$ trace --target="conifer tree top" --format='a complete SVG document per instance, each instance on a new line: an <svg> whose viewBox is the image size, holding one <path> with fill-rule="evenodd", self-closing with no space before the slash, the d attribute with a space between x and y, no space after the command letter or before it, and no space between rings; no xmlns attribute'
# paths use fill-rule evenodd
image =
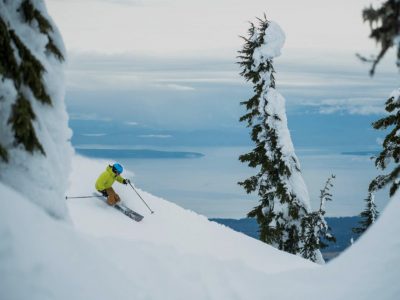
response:
<svg viewBox="0 0 400 300"><path fill-rule="evenodd" d="M363 61L373 63L370 72L370 76L374 75L376 67L389 49L393 47L396 48L397 54L397 60L396 65L400 68L400 0L388 0L381 3L379 7L375 7L371 6L364 9L362 14L364 22L368 22L370 26L370 38L374 39L380 49L378 55L367 58L358 54L358 57Z"/></svg>
<svg viewBox="0 0 400 300"><path fill-rule="evenodd" d="M253 57L254 63L254 68L258 68L259 64L266 63L267 60L270 60L281 55L281 51L285 42L285 33L278 24L272 21L268 21L268 26L265 31L264 35L262 39L263 43L258 47L254 49Z"/></svg>

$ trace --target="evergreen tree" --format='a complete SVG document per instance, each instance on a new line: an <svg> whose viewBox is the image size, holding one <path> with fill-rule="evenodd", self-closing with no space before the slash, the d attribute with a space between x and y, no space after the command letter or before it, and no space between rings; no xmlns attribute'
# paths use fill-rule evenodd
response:
<svg viewBox="0 0 400 300"><path fill-rule="evenodd" d="M328 225L324 217L325 213L325 205L326 201L332 201L332 195L330 192L330 188L333 187L332 180L336 177L332 174L327 180L324 187L320 192L320 206L318 211L311 212L307 216L303 218L301 223L302 227L302 238L303 244L301 250L302 256L315 262L322 263L324 262L322 257L317 250L326 248L329 245L324 241L332 242L336 242L336 238L332 234L330 231L331 229Z"/></svg>
<svg viewBox="0 0 400 300"><path fill-rule="evenodd" d="M393 127L389 134L385 138L383 142L383 149L377 157L375 161L375 166L383 170L387 167L390 162L394 162L395 166L393 170L389 174L377 176L371 183L368 190L371 192L381 189L391 183L390 192L390 196L393 196L400 184L399 178L400 172L400 89L393 91L389 99L387 100L385 109L389 114L381 119L372 124L375 129L386 129L389 127Z"/></svg>
<svg viewBox="0 0 400 300"><path fill-rule="evenodd" d="M44 0L0 0L0 160L0 182L13 188L43 208L50 214L59 218L67 217L67 208L63 199L68 184L67 175L70 169L70 160L72 153L72 148L69 140L71 136L64 100L64 77L63 72L64 48L61 36L47 12Z"/></svg>
<svg viewBox="0 0 400 300"><path fill-rule="evenodd" d="M260 204L248 213L248 217L255 217L259 225L260 239L265 242L289 253L301 254L301 220L308 215L310 208L308 192L300 172L300 165L296 156L287 125L285 109L285 99L275 89L273 58L279 55L285 39L284 33L276 23L268 21L265 16L259 22L258 27L251 23L248 32L248 37L244 37L244 46L239 52L239 64L242 68L241 75L253 85L254 94L249 100L240 103L246 107L247 113L240 118L251 130L251 138L255 145L252 151L239 157L240 161L257 170L257 174L239 183L248 193L257 192Z"/></svg>
<svg viewBox="0 0 400 300"><path fill-rule="evenodd" d="M32 93L36 100L46 105L52 105L51 99L46 90L43 80L43 74L46 70L40 60L32 54L27 45L22 41L13 28L11 23L6 19L6 15L0 15L0 80L3 82L8 79L12 81L16 92L15 102L12 106L11 113L8 119L8 123L12 126L15 144L21 144L29 152L39 151L40 153L45 154L43 147L38 139L32 122L37 118L32 108L29 94ZM34 6L30 0L25 0L18 6L17 11L23 21L34 28L38 26L41 33L47 36L48 40L46 47L46 51L55 56L61 61L64 59L61 52L54 43L51 35L53 29L49 21ZM0 142L0 156L4 161L8 161L8 151Z"/></svg>
<svg viewBox="0 0 400 300"><path fill-rule="evenodd" d="M397 47L397 65L400 69L400 1L396 0L387 0L381 4L378 8L373 8L373 6L364 9L362 14L364 22L369 22L371 31L370 36L380 47L380 52L376 57L366 58L360 55L358 55L361 60L372 63L372 67L369 73L373 76L377 65L386 53L391 47Z"/></svg>
<svg viewBox="0 0 400 300"><path fill-rule="evenodd" d="M390 162L394 162L395 166L390 174L377 176L370 184L369 188L369 192L373 192L382 188L391 183L390 194L392 197L399 187L400 164L399 166L400 154L400 141L399 134L400 114L399 110L400 104L400 89L396 89L391 94L386 103L385 109L389 114L372 124L375 129L386 129L393 126L392 130L385 138L383 144L383 149L376 159L374 164L384 171ZM370 7L363 10L363 20L369 22L371 31L370 38L374 39L380 47L380 51L377 57L369 59L359 56L362 60L374 63L369 74L374 75L376 66L391 47L397 47L397 65L400 69L400 1L396 0L389 0L382 3L376 8Z"/></svg>
<svg viewBox="0 0 400 300"><path fill-rule="evenodd" d="M366 207L364 211L360 214L361 220L359 223L361 225L358 227L353 228L353 232L358 234L362 234L363 233L373 224L374 224L379 215L374 200L374 194L371 192L369 192L368 196L365 200L366 204Z"/></svg>
<svg viewBox="0 0 400 300"><path fill-rule="evenodd" d="M375 129L382 130L393 127L389 133L385 138L383 144L383 149L377 157L375 161L375 165L382 170L386 169L389 163L392 162L396 165L389 174L377 176L371 183L368 191L373 192L391 184L390 189L390 196L394 195L398 188L400 183L399 179L400 171L400 167L399 163L400 159L400 126L400 88L393 91L386 103L385 109L388 113L388 115L371 124ZM400 69L400 1L396 0L389 0L384 2L377 8L370 7L363 10L363 19L370 23L371 30L370 37L376 41L380 46L381 50L378 56L370 61L373 63L371 73L373 76L376 66L390 47L397 47L397 65Z"/></svg>

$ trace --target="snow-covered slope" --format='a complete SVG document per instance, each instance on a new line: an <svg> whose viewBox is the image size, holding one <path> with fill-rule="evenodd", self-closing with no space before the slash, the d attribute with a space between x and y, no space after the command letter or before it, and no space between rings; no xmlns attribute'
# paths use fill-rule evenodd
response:
<svg viewBox="0 0 400 300"><path fill-rule="evenodd" d="M354 299L367 300L400 299L400 287L398 280L400 273L400 221L399 217L400 211L400 194L396 194L391 200L378 220L357 242L338 258L317 270L302 270L298 272L287 272L273 277L269 283L268 296L272 299L320 299ZM281 289L282 282L286 282L291 289Z"/></svg>
<svg viewBox="0 0 400 300"><path fill-rule="evenodd" d="M139 190L142 195L155 212L152 216L133 192L123 185L116 185L117 190L128 205L146 216L142 222L137 223L96 199L72 199L67 202L73 224L54 220L41 209L7 186L0 184L2 195L0 202L0 299L322 299L398 299L400 288L398 284L400 254L399 221L400 203L398 197L393 199L375 226L346 253L326 266L318 266L300 258L283 252L208 220L201 216ZM92 161L81 157L75 157L74 162L70 195L90 194L96 177L105 167L107 162Z"/></svg>
<svg viewBox="0 0 400 300"><path fill-rule="evenodd" d="M121 299L126 295L134 290L137 285L133 280L125 276L104 256L98 251L99 243L94 239L90 239L77 233L72 226L64 221L58 221L51 217L35 204L4 184L0 183L1 196L0 203L0 299ZM115 288L117 283L119 288Z"/></svg>
<svg viewBox="0 0 400 300"><path fill-rule="evenodd" d="M172 203L153 196L145 192L138 190L155 214L151 214L147 208L130 187L115 183L114 188L128 206L146 217L139 223L134 222L98 199L68 199L68 205L74 224L78 230L98 237L116 237L131 241L138 241L150 243L156 246L166 246L180 253L186 253L196 255L208 255L221 260L234 260L238 263L246 265L254 269L270 273L302 267L315 266L309 262L292 255L282 255L282 252L276 249L240 233L235 232L224 226L210 221L205 217L184 209ZM90 195L94 188L94 183L99 175L111 162L101 162L89 160L81 157L76 157L73 164L72 183L69 195ZM91 171L82 172L82 166ZM129 173L122 175L132 178ZM268 256L272 259L264 259Z"/></svg>
<svg viewBox="0 0 400 300"><path fill-rule="evenodd" d="M316 268L317 266L296 256L289 255L216 223L210 222L205 218L140 190L156 214L150 215L144 206L131 190L121 185L116 187L128 205L145 215L145 219L140 223L136 223L97 199L85 199L67 200L73 224L54 220L14 190L1 184L2 197L0 201L0 233L2 242L0 248L0 299L180 299L230 299L238 297L243 299L249 295L263 295L264 283L269 281L269 274L301 268ZM78 157L74 160L71 194L90 193L93 189L93 182L107 164ZM254 291L248 292L249 286Z"/></svg>

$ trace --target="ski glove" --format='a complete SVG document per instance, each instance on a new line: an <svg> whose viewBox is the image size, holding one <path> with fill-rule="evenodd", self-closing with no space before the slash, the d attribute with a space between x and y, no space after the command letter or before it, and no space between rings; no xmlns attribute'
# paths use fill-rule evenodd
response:
<svg viewBox="0 0 400 300"><path fill-rule="evenodd" d="M130 181L129 179L124 179L122 183L125 185L126 185L131 182Z"/></svg>

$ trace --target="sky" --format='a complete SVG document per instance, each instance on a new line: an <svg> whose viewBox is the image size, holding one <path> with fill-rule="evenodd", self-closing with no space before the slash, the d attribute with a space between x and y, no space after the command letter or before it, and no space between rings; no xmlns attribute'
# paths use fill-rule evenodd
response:
<svg viewBox="0 0 400 300"><path fill-rule="evenodd" d="M286 33L286 40L282 56L275 60L277 86L297 93L297 97L288 97L288 108L319 106L321 113L330 113L339 111L366 114L383 112L381 104L396 84L395 76L394 55L390 53L384 62L378 66L377 74L373 80L367 75L369 66L361 64L355 57L355 53L361 53L368 56L377 52L375 45L368 37L369 26L363 23L361 17L362 8L368 6L371 1L361 0L318 1L314 0L297 1L281 0L258 1L221 0L217 1L164 0L131 1L127 0L49 0L46 5L62 33L68 52L67 80L69 92L98 92L117 91L131 94L130 99L137 101L145 97L148 110L154 110L154 103L161 100L160 109L167 109L164 99L178 102L171 106L181 105L181 98L197 100L192 94L209 89L215 89L216 85L224 85L223 91L212 91L220 99L225 98L224 91L248 86L238 74L240 70L237 64L237 52L242 46L240 35L246 35L249 23L266 13L269 19L277 21ZM312 98L309 94L299 97L301 90L320 89L330 85L334 88L357 90L372 87L374 94L346 97L332 93L327 97ZM195 115L205 115L194 110L184 110L181 115L170 115L184 123ZM238 98L248 96L237 91ZM166 126L171 123L168 119L163 125Z"/></svg>
<svg viewBox="0 0 400 300"><path fill-rule="evenodd" d="M146 0L136 1L122 0L118 1L108 0L48 0L49 10L62 32L69 51L78 52L119 53L137 53L161 56L217 56L234 55L241 43L237 36L246 34L247 23L266 13L269 18L279 22L287 35L286 49L301 49L350 50L354 52L370 48L372 43L367 39L369 28L361 23L361 9L372 2L363 0L347 0L331 1L309 0L300 1L282 0L252 0L248 1L234 0L205 0L201 1L187 0Z"/></svg>
<svg viewBox="0 0 400 300"><path fill-rule="evenodd" d="M343 176L337 179L338 204L333 215L354 215L360 207L346 204L346 185L351 178L358 177L350 197L363 199L367 184L376 173L371 162L364 156L360 158L338 157L342 152L378 151L384 134L372 130L370 124L384 113L383 105L391 91L398 87L398 71L395 67L395 56L393 52L388 53L372 79L368 74L369 67L356 59L355 54L360 53L367 56L378 51L374 42L368 38L369 26L362 22L361 9L376 1L353 0L323 1L255 0L243 1L235 0L203 1L181 0L48 0L47 7L63 36L68 53L66 102L74 135L72 141L75 146L140 147L176 150L181 147L241 147L249 145L248 130L238 120L245 110L238 104L251 96L251 86L241 78L236 56L243 43L240 35L246 35L250 22L266 13L268 19L278 22L285 32L286 40L281 56L274 61L277 88L286 99L289 127L296 150L300 154L312 195L317 195L324 179L334 170ZM147 190L161 196L177 195L178 182L167 181L170 187L176 188L172 194L158 194L159 190L152 190L153 179L145 164L137 170L143 171L141 182ZM220 201L220 210L213 209L212 216L231 216L222 214L223 206ZM209 210L198 204L202 213L210 215ZM381 207L388 201L377 199ZM245 213L235 210L234 217ZM191 175L180 170L183 177ZM162 171L168 173L169 165Z"/></svg>

